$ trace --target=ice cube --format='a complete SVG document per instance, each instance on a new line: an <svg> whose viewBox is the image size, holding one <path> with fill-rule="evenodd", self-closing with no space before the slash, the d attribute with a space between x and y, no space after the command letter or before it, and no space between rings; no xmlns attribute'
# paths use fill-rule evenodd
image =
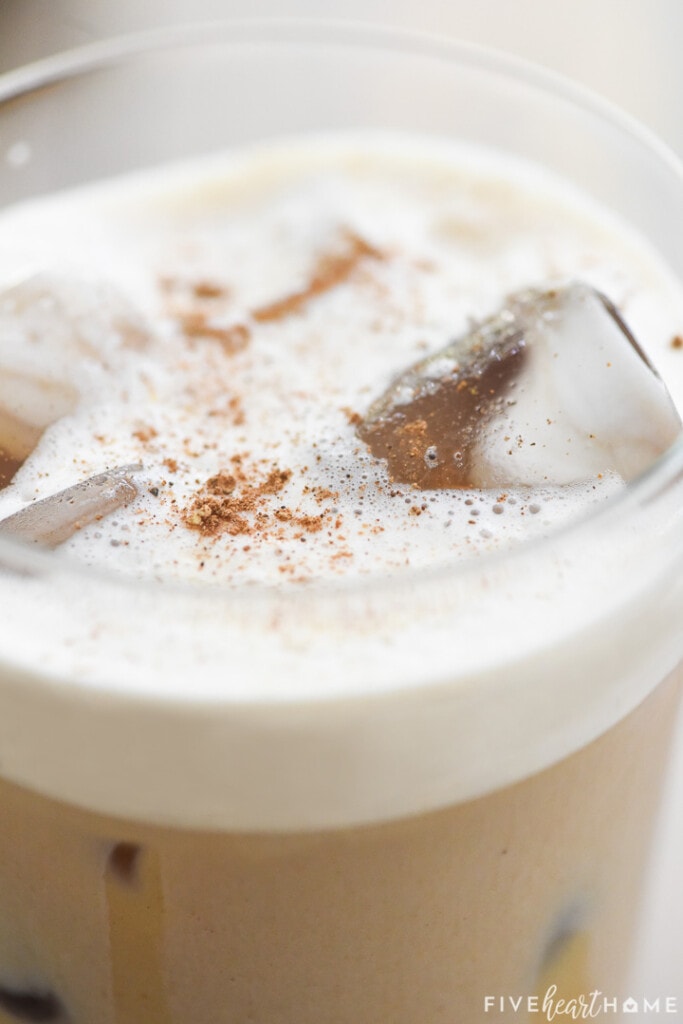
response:
<svg viewBox="0 0 683 1024"><path fill-rule="evenodd" d="M143 317L123 293L107 281L83 279L47 271L36 271L17 281L7 283L0 291L0 332L10 339L18 335L42 352L63 353L67 358L77 356L105 362L112 353L125 348L141 349L147 345L148 333Z"/></svg>
<svg viewBox="0 0 683 1024"><path fill-rule="evenodd" d="M670 446L681 431L681 421L666 388L611 301L586 283L574 282L562 288L530 289L510 297L500 312L442 350L406 370L370 409L357 431L376 457L386 459L392 479L426 489L467 487L494 488L519 485L570 484L611 472L628 481L642 472Z"/></svg>
<svg viewBox="0 0 683 1024"><path fill-rule="evenodd" d="M48 425L67 414L75 408L78 398L78 391L65 380L55 380L43 375L39 371L35 373L14 371L0 366L0 415L7 418L7 426L0 436L0 444L9 446L11 436L21 437L19 444L32 433L41 433ZM13 427L8 426L11 419Z"/></svg>
<svg viewBox="0 0 683 1024"><path fill-rule="evenodd" d="M75 409L81 394L88 389L94 375L105 375L115 359L126 349L144 347L148 336L145 326L138 314L118 291L106 283L83 281L38 271L11 283L0 290L0 457L3 463L0 486L4 485L35 447L46 427Z"/></svg>

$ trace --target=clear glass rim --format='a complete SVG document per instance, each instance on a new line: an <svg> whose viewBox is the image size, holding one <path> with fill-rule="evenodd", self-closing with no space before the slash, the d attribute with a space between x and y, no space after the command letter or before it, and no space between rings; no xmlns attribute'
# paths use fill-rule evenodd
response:
<svg viewBox="0 0 683 1024"><path fill-rule="evenodd" d="M683 161L646 126L608 100L557 73L503 51L426 32L397 29L358 21L277 17L196 22L126 34L70 49L0 75L0 115L4 104L54 84L166 50L212 45L234 45L265 42L279 46L328 44L341 49L371 49L422 56L513 79L549 96L555 96L627 133L678 178L683 191ZM523 541L509 548L423 568L411 568L397 572L330 581L314 580L303 586L252 585L234 590L219 584L139 578L66 559L60 554L0 537L0 566L32 574L57 572L121 587L148 588L157 595L160 588L182 594L213 592L223 600L236 601L282 598L288 602L319 595L382 594L401 586L448 583L477 572L493 570L533 554L539 556L572 539L580 545L582 533L594 526L605 529L655 501L677 483L683 483L683 435L644 472L615 494L542 537Z"/></svg>

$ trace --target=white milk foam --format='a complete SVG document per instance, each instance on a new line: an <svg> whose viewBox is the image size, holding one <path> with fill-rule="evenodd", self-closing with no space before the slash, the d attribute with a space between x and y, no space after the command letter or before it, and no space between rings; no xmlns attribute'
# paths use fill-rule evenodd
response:
<svg viewBox="0 0 683 1024"><path fill-rule="evenodd" d="M520 778L586 742L635 705L675 659L666 634L668 605L652 620L652 595L659 584L661 542L632 526L611 547L593 537L532 563L478 557L547 536L623 488L609 471L571 487L511 488L498 492L417 491L392 482L356 436L354 424L397 373L499 308L506 293L539 283L580 277L609 294L683 406L683 354L670 345L683 327L683 298L665 269L628 228L542 171L446 143L373 137L306 140L144 174L12 208L0 217L0 328L3 332L1 406L45 433L0 500L0 517L107 468L140 461L138 501L77 533L52 559L58 570L0 576L3 601L0 742L3 772L21 782L95 809L202 827L307 828L376 820L439 806ZM425 581L405 571L437 569L464 562L457 580ZM644 572L623 580L624 551L636 543ZM627 622L655 641L617 643ZM113 572L114 578L65 570L73 563ZM199 593L153 583L207 582ZM255 584L278 585L280 596L266 597Z"/></svg>

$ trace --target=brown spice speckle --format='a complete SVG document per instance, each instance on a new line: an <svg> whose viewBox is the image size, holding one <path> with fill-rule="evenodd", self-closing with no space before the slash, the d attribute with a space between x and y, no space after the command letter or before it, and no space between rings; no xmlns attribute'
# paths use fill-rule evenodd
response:
<svg viewBox="0 0 683 1024"><path fill-rule="evenodd" d="M218 341L224 350L230 354L240 351L246 347L251 337L251 331L247 325L239 323L226 325L211 317L206 312L199 310L190 310L178 314L176 318L183 334L189 339L208 339Z"/></svg>
<svg viewBox="0 0 683 1024"><path fill-rule="evenodd" d="M146 444L158 436L158 432L153 426L147 425L142 425L132 432L132 436L141 441L142 443Z"/></svg>
<svg viewBox="0 0 683 1024"><path fill-rule="evenodd" d="M361 414L348 407L343 407L341 410L346 417L348 423L352 426L356 426L363 422Z"/></svg>
<svg viewBox="0 0 683 1024"><path fill-rule="evenodd" d="M364 259L380 260L384 258L384 254L350 229L343 233L342 244L338 251L322 255L319 260L307 285L303 288L271 303L252 310L253 319L260 323L275 321L298 312L306 303L348 280Z"/></svg>

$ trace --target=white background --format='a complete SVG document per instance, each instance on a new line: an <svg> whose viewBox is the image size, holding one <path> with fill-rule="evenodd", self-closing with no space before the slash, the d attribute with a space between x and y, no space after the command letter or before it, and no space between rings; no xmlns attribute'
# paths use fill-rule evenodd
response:
<svg viewBox="0 0 683 1024"><path fill-rule="evenodd" d="M683 0L379 0L186 0L0 0L0 72L56 51L110 35L163 24L218 17L293 16L343 18L434 32L506 49L572 77L604 95L646 123L683 157ZM678 1018L651 1015L650 1020L683 1020L683 743L683 726L679 733L652 870L646 908L646 931L632 993L636 998L675 995L679 1001ZM671 230L683 231L683 225L674 225ZM644 1014L629 1019L644 1021Z"/></svg>

